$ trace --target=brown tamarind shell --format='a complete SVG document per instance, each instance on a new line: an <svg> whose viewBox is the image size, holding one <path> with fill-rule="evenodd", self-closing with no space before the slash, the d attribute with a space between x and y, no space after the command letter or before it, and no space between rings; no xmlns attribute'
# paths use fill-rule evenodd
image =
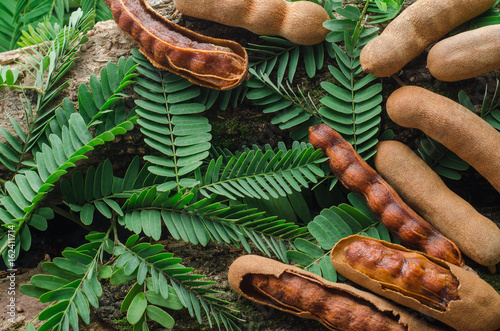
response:
<svg viewBox="0 0 500 331"><path fill-rule="evenodd" d="M272 302L260 293L248 283L246 275L266 275L278 278L285 273L289 273L308 280L317 284L326 289L332 289L337 292L341 292L348 296L360 299L368 304L373 306L382 313L391 314L397 318L399 317L398 323L406 327L409 331L426 330L443 330L440 327L430 324L423 318L414 313L371 293L360 290L347 284L331 282L317 275L294 266L285 264L266 257L254 255L245 255L238 258L231 264L228 274L228 280L230 285L234 291L246 298L260 304L266 305L302 318L317 320L331 330L339 330L327 324L326 325L325 321L310 311L302 311L295 308L291 305L279 305Z"/></svg>
<svg viewBox="0 0 500 331"><path fill-rule="evenodd" d="M404 246L420 251L425 252L430 255L460 266L463 265L462 255L456 244L447 238L420 216L404 202L393 188L354 150L353 146L342 137L337 131L325 124L319 124L309 128L309 142L316 148L322 149L329 158L329 166L333 173L347 189L364 197L368 206L373 213L385 226L389 231L399 239Z"/></svg>
<svg viewBox="0 0 500 331"><path fill-rule="evenodd" d="M450 326L459 331L492 331L500 329L500 296L498 292L476 274L455 265L420 252L410 250L400 245L358 235L353 235L340 240L331 251L331 261L337 272L357 284L375 293L402 305L434 318ZM344 259L344 248L359 239L370 239L381 243L387 247L404 252L412 252L420 254L438 265L448 268L458 280L458 293L459 299L450 301L447 305L447 309L443 311L437 310L421 303L415 298L405 295L384 283L371 278L350 266Z"/></svg>
<svg viewBox="0 0 500 331"><path fill-rule="evenodd" d="M248 78L248 56L246 50L238 43L230 40L214 38L202 35L173 23L159 14L144 0L104 0L112 11L114 19L118 26L140 46L139 51L148 58L155 67L166 70L183 77L195 84L214 89L226 90L236 87Z"/></svg>

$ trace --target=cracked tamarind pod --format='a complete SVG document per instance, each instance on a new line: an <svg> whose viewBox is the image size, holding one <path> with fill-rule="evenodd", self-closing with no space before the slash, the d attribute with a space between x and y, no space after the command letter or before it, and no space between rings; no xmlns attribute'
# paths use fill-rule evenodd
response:
<svg viewBox="0 0 500 331"><path fill-rule="evenodd" d="M500 262L500 229L493 221L479 213L472 205L448 188L438 174L430 167L410 148L403 143L396 141L381 141L376 148L377 152L374 159L374 164L377 171L415 211L456 244L463 254L480 264L489 267L493 274L496 266Z"/></svg>
<svg viewBox="0 0 500 331"><path fill-rule="evenodd" d="M421 217L404 202L396 192L373 168L369 166L347 141L334 129L325 124L319 124L309 128L309 142L316 148L322 149L329 158L329 165L333 173L347 189L364 197L369 208L391 233L397 237L403 245L412 249L424 252L431 256L436 257L457 265L462 266L463 262L461 254L457 246Z"/></svg>
<svg viewBox="0 0 500 331"><path fill-rule="evenodd" d="M337 272L357 284L375 293L402 305L434 318L459 331L493 331L500 329L500 295L494 288L476 274L442 260L434 258L423 253L407 249L399 245L380 240L357 235L353 235L342 239L335 245L331 252L331 261Z"/></svg>
<svg viewBox="0 0 500 331"><path fill-rule="evenodd" d="M321 5L308 1L302 1L288 2L284 0L174 0L175 7L185 15L216 22L230 26L244 28L258 35L281 36L295 43L305 45L313 45L322 42L329 31L322 24L330 19L329 15Z"/></svg>
<svg viewBox="0 0 500 331"><path fill-rule="evenodd" d="M118 26L140 46L139 51L146 56L155 67L169 71L181 76L198 85L221 90L230 89L235 87L248 77L248 57L244 48L239 44L233 41L203 36L173 23L166 19L151 8L145 0L104 0L112 11L114 19Z"/></svg>
<svg viewBox="0 0 500 331"><path fill-rule="evenodd" d="M359 239L344 247L343 257L345 262L355 269L371 278L381 282L387 287L405 294L416 299L423 304L438 310L445 311L450 301L459 299L458 294L458 281L449 270L432 262L422 255L412 252L405 252L392 249L376 241L367 239Z"/></svg>
<svg viewBox="0 0 500 331"><path fill-rule="evenodd" d="M384 299L346 284L332 283L317 275L294 266L289 265L264 257L253 255L245 255L235 260L229 268L228 279L231 287L238 293L251 300L303 318L312 319L319 321L330 330L351 331L394 331L441 330L437 326L427 323L424 318L419 318L405 309L395 305Z"/></svg>
<svg viewBox="0 0 500 331"><path fill-rule="evenodd" d="M381 34L366 44L360 55L360 62L364 71L379 77L386 77L396 73L425 50L430 45L461 24L483 13L495 4L496 0L418 0L402 11L394 20L390 22Z"/></svg>

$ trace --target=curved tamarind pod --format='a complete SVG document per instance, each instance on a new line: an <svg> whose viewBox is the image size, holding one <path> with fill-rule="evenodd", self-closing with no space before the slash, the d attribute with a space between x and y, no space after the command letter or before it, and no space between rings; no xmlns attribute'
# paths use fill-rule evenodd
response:
<svg viewBox="0 0 500 331"><path fill-rule="evenodd" d="M451 82L472 78L494 70L500 69L500 24L495 24L460 33L456 35L442 40L435 44L430 50L427 57L427 66L431 74L439 80Z"/></svg>
<svg viewBox="0 0 500 331"><path fill-rule="evenodd" d="M244 28L258 35L276 35L281 36L295 43L305 45L312 45L322 42L329 31L322 24L331 18L323 7L315 3L307 1L288 2L284 0L174 0L175 7L185 15L208 20L231 26Z"/></svg>
<svg viewBox="0 0 500 331"><path fill-rule="evenodd" d="M107 5L112 11L115 22L129 36L140 45L140 52L146 56L154 66L174 73L183 77L195 84L215 89L229 89L235 87L248 77L248 57L244 48L237 43L229 40L219 39L201 35L173 23L166 19L151 8L145 0L105 0Z"/></svg>
<svg viewBox="0 0 500 331"><path fill-rule="evenodd" d="M238 293L246 298L258 303L270 306L285 312L304 318L317 320L331 330L359 331L406 330L414 331L419 330L441 330L436 326L426 323L423 317L419 319L405 309L395 305L384 299L346 284L332 283L317 275L294 266L289 265L264 257L253 255L245 255L236 259L229 268L228 277L230 286Z"/></svg>
<svg viewBox="0 0 500 331"><path fill-rule="evenodd" d="M436 319L460 331L493 331L500 328L500 295L494 288L476 274L442 260L434 258L425 254L407 249L399 245L357 235L352 235L339 241L334 247L331 253L331 261L337 271L348 279L368 289L377 294Z"/></svg>
<svg viewBox="0 0 500 331"><path fill-rule="evenodd" d="M432 138L438 141L456 154L463 160L468 163L490 182L496 190L500 192L500 152L500 133L483 119L468 109L453 100L417 86L406 86L398 89L389 96L386 105L388 115L395 123L404 127L417 128Z"/></svg>
<svg viewBox="0 0 500 331"><path fill-rule="evenodd" d="M374 164L377 171L400 195L415 211L457 245L463 254L480 264L493 268L500 260L500 228L492 221L478 212L466 201L449 189L437 174L415 153L406 145L397 141L381 141L376 148L377 152L374 159Z"/></svg>
<svg viewBox="0 0 500 331"><path fill-rule="evenodd" d="M392 21L388 25L380 35L370 41L362 50L360 57L361 66L365 72L380 77L390 76L398 71L432 44L456 27L491 8L495 4L495 0L418 0L403 11Z"/></svg>
<svg viewBox="0 0 500 331"><path fill-rule="evenodd" d="M444 236L409 207L396 192L374 169L370 167L344 138L336 131L324 123L309 127L309 142L316 148L321 148L329 158L329 165L333 173L347 189L364 197L369 208L374 214L386 227L395 236L407 247L423 252L457 265L463 265L461 253L455 244Z"/></svg>

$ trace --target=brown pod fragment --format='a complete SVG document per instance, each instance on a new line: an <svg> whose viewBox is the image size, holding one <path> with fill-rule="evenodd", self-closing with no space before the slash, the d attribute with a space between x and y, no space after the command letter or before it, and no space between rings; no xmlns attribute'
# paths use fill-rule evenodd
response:
<svg viewBox="0 0 500 331"><path fill-rule="evenodd" d="M463 265L461 254L455 244L444 236L409 207L396 192L374 169L370 167L344 138L336 131L324 123L309 128L309 142L316 148L321 148L329 158L329 164L333 173L347 189L363 196L372 212L386 227L392 233L407 247L418 250L457 265Z"/></svg>
<svg viewBox="0 0 500 331"><path fill-rule="evenodd" d="M270 306L285 312L304 318L317 320L331 330L359 331L398 330L440 330L440 328L426 323L423 319L419 319L404 309L370 293L362 291L346 284L332 283L317 275L294 266L289 265L267 258L254 255L245 255L235 260L229 269L228 278L230 286L238 293L246 298L258 303Z"/></svg>
<svg viewBox="0 0 500 331"><path fill-rule="evenodd" d="M486 11L495 4L495 0L418 0L400 13L394 20L390 22L381 34L369 42L362 50L360 57L361 66L365 72L380 77L389 76L397 72L431 45L453 29L461 24Z"/></svg>
<svg viewBox="0 0 500 331"><path fill-rule="evenodd" d="M493 331L500 328L500 296L496 290L475 274L457 266L421 253L409 250L399 245L357 235L353 235L341 240L336 244L331 253L332 263L337 271L350 280L368 289L377 294L434 318L460 331ZM416 282L427 288L422 291L433 294L440 293L443 304L438 308L416 296L411 294L415 289ZM377 253L372 250L361 252L354 247L351 253L348 246L354 245L361 240L366 240L380 243L384 248ZM366 259L366 268L356 268L350 265L346 257L346 253L351 254L359 254L358 259ZM414 263L415 255L420 255L429 261L422 263ZM370 254L375 254L381 258L377 261ZM438 273L435 271L444 269L448 271ZM402 258L393 258L400 254ZM454 284L458 280L458 287ZM371 269L367 273L365 269ZM434 264L433 268L428 266Z"/></svg>
<svg viewBox="0 0 500 331"><path fill-rule="evenodd" d="M423 88L415 86L406 86L398 89L389 96L386 105L388 115L396 124L406 127L419 129L448 148L473 167L492 184L495 189L500 192L500 142L500 133L483 119L457 102Z"/></svg>
<svg viewBox="0 0 500 331"><path fill-rule="evenodd" d="M230 26L244 28L258 35L281 36L295 43L305 45L312 45L322 42L329 31L322 24L331 18L323 7L310 1L304 1L288 2L284 0L174 0L176 8L183 14L194 17L213 21Z"/></svg>
<svg viewBox="0 0 500 331"><path fill-rule="evenodd" d="M224 90L235 87L248 77L248 57L244 48L236 42L204 36L175 24L166 19L151 8L145 0L106 0L106 4L112 11L115 22L129 36L140 45L140 52L146 56L155 67L170 71L187 79L195 84L211 88Z"/></svg>
<svg viewBox="0 0 500 331"><path fill-rule="evenodd" d="M406 145L397 141L385 141L377 143L377 152L374 159L375 168L378 172L400 195L415 211L456 244L463 253L478 263L486 266L493 267L500 262L500 228L492 221L478 212L466 201L449 189L437 174L419 157Z"/></svg>
<svg viewBox="0 0 500 331"><path fill-rule="evenodd" d="M456 35L442 40L434 45L430 50L427 57L427 66L431 74L439 80L451 82L472 78L500 68L500 24L495 24L460 33Z"/></svg>

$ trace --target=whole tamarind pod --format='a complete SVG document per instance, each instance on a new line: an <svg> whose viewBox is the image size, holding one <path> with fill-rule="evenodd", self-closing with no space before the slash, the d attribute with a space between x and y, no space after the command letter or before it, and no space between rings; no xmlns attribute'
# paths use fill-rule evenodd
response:
<svg viewBox="0 0 500 331"><path fill-rule="evenodd" d="M394 20L390 22L380 35L370 41L362 50L360 57L361 66L365 72L380 77L389 76L397 72L431 45L453 29L461 24L486 11L495 4L495 0L443 0L439 1L429 0L418 0L400 13Z"/></svg>
<svg viewBox="0 0 500 331"><path fill-rule="evenodd" d="M434 318L459 331L493 331L500 329L500 294L491 286L476 274L455 265L420 252L410 250L400 245L358 235L353 235L340 240L331 251L331 261L337 272L357 284L375 293L402 305Z"/></svg>
<svg viewBox="0 0 500 331"><path fill-rule="evenodd" d="M295 43L305 45L312 45L323 41L329 31L322 24L331 18L323 7L313 2L305 1L288 2L284 0L174 0L175 7L183 14L220 23L225 25L244 28L259 35L281 36Z"/></svg>
<svg viewBox="0 0 500 331"><path fill-rule="evenodd" d="M500 152L500 133L483 119L453 100L417 86L406 86L398 89L389 96L386 105L388 115L395 123L404 127L419 129L445 146L474 168L491 183L494 188L500 192Z"/></svg>
<svg viewBox="0 0 500 331"><path fill-rule="evenodd" d="M375 331L390 330L394 331L411 330L440 330L437 326L426 323L423 318L418 318L406 310L370 293L358 289L346 284L332 283L317 275L294 266L289 265L264 257L253 255L246 255L238 258L231 264L228 274L229 284L235 291L246 298L258 303L270 306L285 312L304 318L317 320L330 330L361 331Z"/></svg>
<svg viewBox="0 0 500 331"><path fill-rule="evenodd" d="M403 143L396 141L383 141L378 143L374 160L374 164L377 171L415 211L457 245L461 252L479 264L493 268L500 260L500 228L488 218L482 215L466 201L449 189L437 174L415 153Z"/></svg>
<svg viewBox="0 0 500 331"><path fill-rule="evenodd" d="M427 66L431 74L439 80L451 82L472 78L500 68L500 24L495 24L460 33L456 35L442 40L435 44L430 50L427 57Z"/></svg>
<svg viewBox="0 0 500 331"><path fill-rule="evenodd" d="M196 33L173 23L157 13L145 0L105 0L107 5L112 11L114 19L118 26L140 46L139 51L146 56L155 67L172 72L185 78L195 84L211 88L224 90L236 87L244 80L248 78L248 57L244 48L239 44L233 41L208 37Z"/></svg>
<svg viewBox="0 0 500 331"><path fill-rule="evenodd" d="M309 142L316 148L322 149L329 158L329 165L333 173L347 189L364 197L369 208L391 233L397 237L404 246L423 252L457 265L463 265L462 256L457 246L421 217L405 203L392 187L371 167L362 158L354 149L337 131L325 124L319 124L309 128Z"/></svg>

